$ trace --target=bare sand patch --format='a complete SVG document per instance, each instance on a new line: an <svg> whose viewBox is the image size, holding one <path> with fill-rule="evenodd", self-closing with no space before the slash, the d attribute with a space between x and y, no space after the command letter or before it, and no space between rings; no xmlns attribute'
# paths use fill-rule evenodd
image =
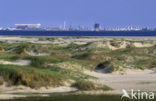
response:
<svg viewBox="0 0 156 101"><path fill-rule="evenodd" d="M0 86L0 99L11 99L21 97L37 96L49 96L50 93L62 93L76 91L79 89L73 87L63 86L54 88L52 87L46 87L48 88L43 87L38 89L33 89L29 87L21 86L14 86L8 87L6 82L5 84L4 82L4 85Z"/></svg>
<svg viewBox="0 0 156 101"><path fill-rule="evenodd" d="M132 71L128 70L127 73L128 74L116 74L118 73L110 74L106 74L94 72L91 72L85 71L86 74L96 77L97 78L99 78L93 82L96 82L97 83L106 85L121 93L122 91L122 89L130 90L132 89L136 90L149 91L156 91L156 78L155 80L156 76L156 73L154 71L148 70L137 70L133 71L132 69ZM151 82L149 83L144 83L144 84L141 82Z"/></svg>
<svg viewBox="0 0 156 101"><path fill-rule="evenodd" d="M136 43L133 43L135 47L141 48L144 47L152 47L153 45L152 44L148 44L147 42L147 44L143 44L138 42L134 42Z"/></svg>
<svg viewBox="0 0 156 101"><path fill-rule="evenodd" d="M13 65L26 66L31 64L31 61L30 60L26 60L20 59L22 60L18 60L11 62L13 61L10 61L0 60L0 64L4 64Z"/></svg>
<svg viewBox="0 0 156 101"><path fill-rule="evenodd" d="M0 41L37 41L38 39L34 37L30 38L22 37L15 37L11 36L13 37L7 36L0 36Z"/></svg>
<svg viewBox="0 0 156 101"><path fill-rule="evenodd" d="M52 54L50 53L37 53L30 51L32 52L27 52L26 50L26 54L30 55L31 56L50 56Z"/></svg>
<svg viewBox="0 0 156 101"><path fill-rule="evenodd" d="M4 86L0 86L1 89L0 90L2 93L6 94L21 93L21 94L24 93L36 93L40 94L45 93L58 93L75 91L77 90L77 88L64 86L53 88L55 87L49 87L45 88L47 87L42 87L38 89L33 89L29 87L21 86L14 86L10 87Z"/></svg>
<svg viewBox="0 0 156 101"><path fill-rule="evenodd" d="M23 97L28 97L25 95L19 95L7 94L0 94L0 98L1 100L10 99Z"/></svg>

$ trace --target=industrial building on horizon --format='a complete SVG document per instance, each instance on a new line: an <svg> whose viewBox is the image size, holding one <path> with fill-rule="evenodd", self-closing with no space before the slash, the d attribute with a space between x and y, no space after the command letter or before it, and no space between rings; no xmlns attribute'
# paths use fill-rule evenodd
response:
<svg viewBox="0 0 156 101"><path fill-rule="evenodd" d="M41 24L15 24L15 28L18 29L24 30L29 29L39 29L41 26Z"/></svg>
<svg viewBox="0 0 156 101"><path fill-rule="evenodd" d="M106 28L101 28L101 25L99 23L95 23L93 27L94 28L87 28L80 26L78 28L74 28L70 26L68 29L66 26L66 22L64 21L63 25L51 25L47 27L41 27L41 24L15 24L14 27L4 28L0 28L0 30L12 30L10 31L17 30L32 30L36 31L34 30L38 31L37 30L41 31L39 30L50 31L138 31L142 30L145 31L152 30L156 30L156 29L151 29L147 27L143 28L135 28L130 26L125 28L110 28L104 29Z"/></svg>

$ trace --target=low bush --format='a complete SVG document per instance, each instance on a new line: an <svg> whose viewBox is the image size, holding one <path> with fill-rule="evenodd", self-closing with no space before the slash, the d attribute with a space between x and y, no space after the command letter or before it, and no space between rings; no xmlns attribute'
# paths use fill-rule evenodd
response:
<svg viewBox="0 0 156 101"><path fill-rule="evenodd" d="M45 61L48 59L36 57L29 57L28 59L32 60L31 61L31 65L38 68L46 68L47 66L47 62L49 61Z"/></svg>
<svg viewBox="0 0 156 101"><path fill-rule="evenodd" d="M78 88L80 90L95 90L96 87L95 87L94 83L93 83L89 81L78 81L74 84L73 85L73 86Z"/></svg>
<svg viewBox="0 0 156 101"><path fill-rule="evenodd" d="M97 65L97 67L102 68L103 68L103 69L107 67L112 63L110 61L107 61L103 62Z"/></svg>
<svg viewBox="0 0 156 101"><path fill-rule="evenodd" d="M62 80L65 78L61 76L61 75L54 72L48 71L49 70L38 69L30 67L25 67L9 65L0 65L0 76L3 76L5 81L9 83L11 85L9 86L14 85L22 85L27 86L33 88L39 88L45 86L43 87L51 86L49 87L54 87L63 85Z"/></svg>
<svg viewBox="0 0 156 101"><path fill-rule="evenodd" d="M123 42L117 41L110 41L110 44L115 47L120 47L122 43Z"/></svg>
<svg viewBox="0 0 156 101"><path fill-rule="evenodd" d="M96 84L90 81L84 81L80 80L82 81L78 81L74 84L73 85L73 86L78 88L79 90L86 91L97 90L101 90L108 91L106 90L111 90L113 89L105 85L102 85Z"/></svg>
<svg viewBox="0 0 156 101"><path fill-rule="evenodd" d="M3 85L4 84L4 80L2 79L0 79L0 85Z"/></svg>

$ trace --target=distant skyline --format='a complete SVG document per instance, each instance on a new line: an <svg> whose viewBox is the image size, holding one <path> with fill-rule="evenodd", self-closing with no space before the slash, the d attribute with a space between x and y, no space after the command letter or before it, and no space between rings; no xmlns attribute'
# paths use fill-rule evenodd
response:
<svg viewBox="0 0 156 101"><path fill-rule="evenodd" d="M155 3L156 5L156 0L0 0L0 27L13 27L16 23L22 24L22 23L26 24L31 23L38 23L42 24L42 27L46 27L50 25L63 25L63 22L66 21L68 28L71 24L74 27L82 26L91 28L96 23L100 23L103 28L128 27L128 26L139 27L144 27L148 26L154 28L156 28L156 8Z"/></svg>

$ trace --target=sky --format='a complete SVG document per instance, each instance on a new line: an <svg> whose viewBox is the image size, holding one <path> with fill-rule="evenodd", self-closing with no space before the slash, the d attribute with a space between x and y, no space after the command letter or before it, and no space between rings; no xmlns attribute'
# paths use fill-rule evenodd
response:
<svg viewBox="0 0 156 101"><path fill-rule="evenodd" d="M100 25L105 28L124 27L132 26L135 27L145 27L147 26L156 28L156 0L0 0L0 27L13 27L15 23L16 24L22 24L37 23L41 23L42 27L45 27L51 25L63 25L63 22L66 21L67 26L77 27L79 26L90 27L94 27L92 26L96 23L102 24Z"/></svg>

